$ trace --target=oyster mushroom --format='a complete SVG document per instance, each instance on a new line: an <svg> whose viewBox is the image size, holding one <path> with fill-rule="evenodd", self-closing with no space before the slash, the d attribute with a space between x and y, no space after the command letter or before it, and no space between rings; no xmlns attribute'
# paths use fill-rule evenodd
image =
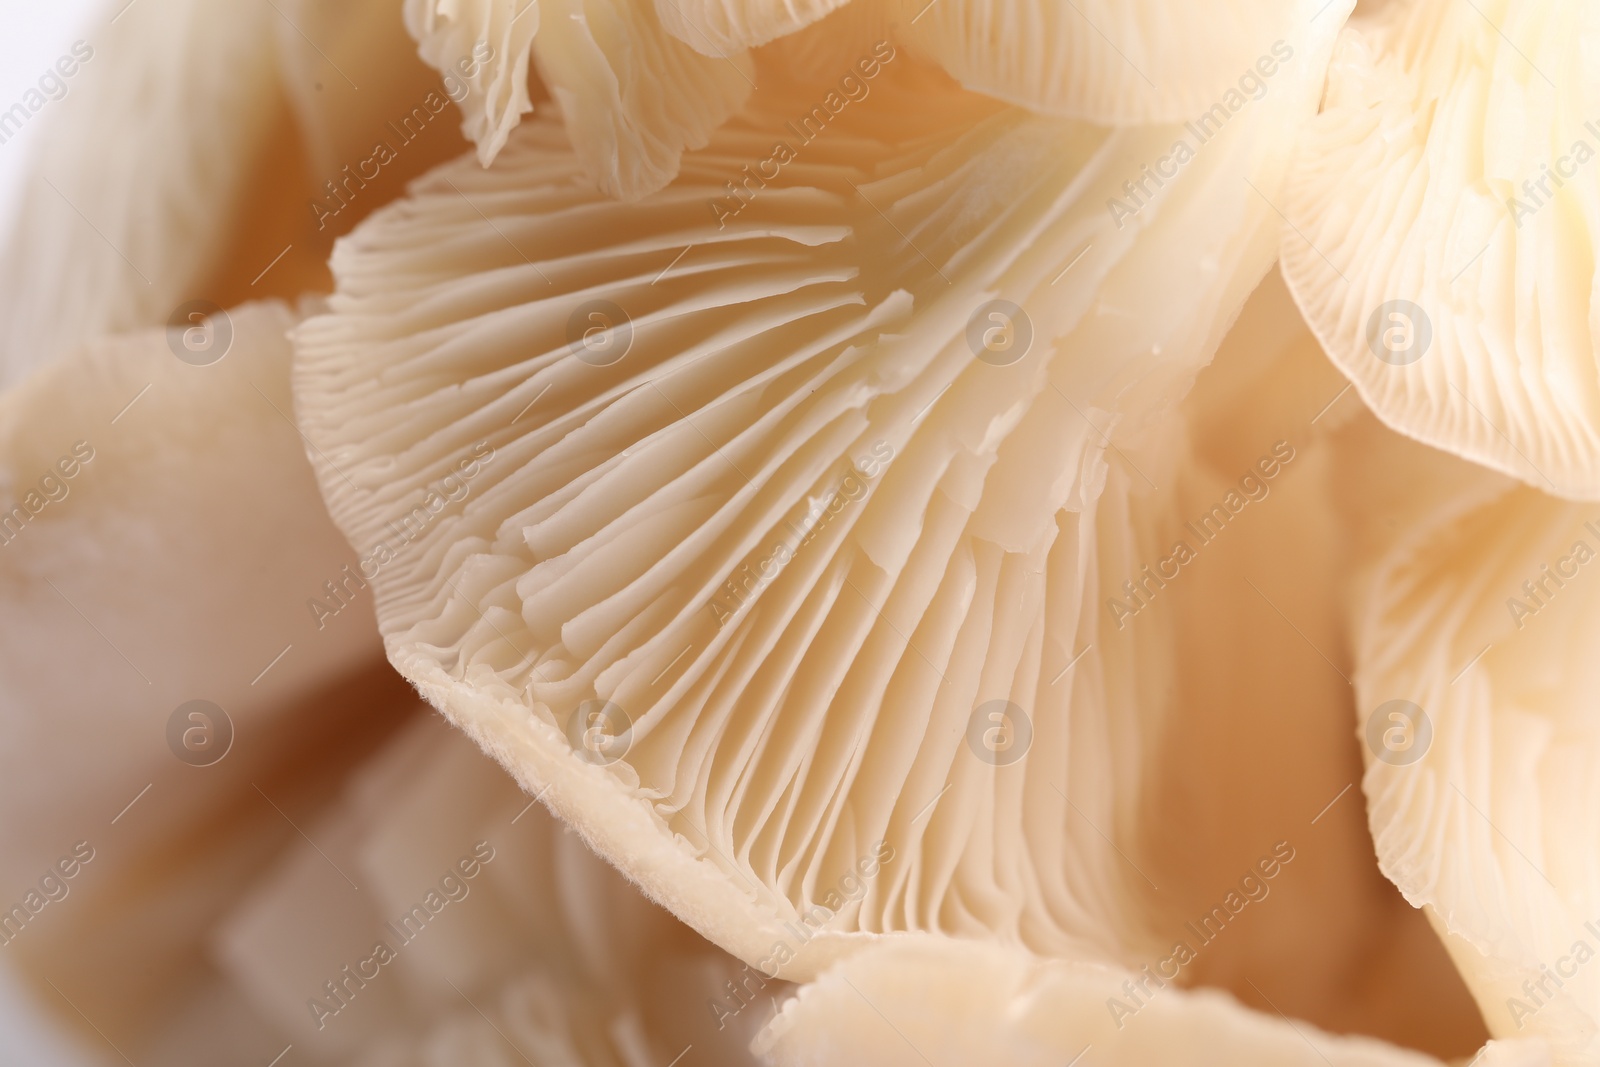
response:
<svg viewBox="0 0 1600 1067"><path fill-rule="evenodd" d="M0 482L11 505L0 517L0 593L7 605L0 661L0 867L6 879L5 950L10 963L26 966L45 1004L72 1019L72 1001L110 1032L135 1038L184 991L204 923L225 909L264 859L296 833L272 803L294 806L329 786L393 727L383 709L398 687L381 661L368 596L350 576L356 561L323 510L289 411L287 330L295 316L280 304L265 302L189 328L192 333L149 331L101 340L49 365L0 397ZM91 859L68 884L40 882L79 841ZM344 593L335 617L317 618L306 606L334 585ZM130 988L123 978L135 963L145 980Z"/></svg>
<svg viewBox="0 0 1600 1067"><path fill-rule="evenodd" d="M1236 113L1245 99L1262 97L1310 24L1331 33L1349 12L1341 3L1321 9L1256 0L1209 0L1175 9L1148 2L1041 3L1036 0L806 0L778 4L750 0L566 0L553 8L522 0L407 0L408 22L430 64L443 71L454 58L435 54L449 41L458 54L470 40L505 42L489 77L499 88L489 94L488 108L469 110L463 129L479 146L479 160L488 166L531 103L522 88L531 50L540 77L560 103L573 144L591 177L607 192L631 201L670 182L683 150L703 147L710 130L727 118L756 86L748 50L792 37L811 38L830 58L817 69L822 79L856 78L862 58L843 45L885 40L942 67L965 87L1038 112L1106 124L1200 121Z"/></svg>
<svg viewBox="0 0 1600 1067"><path fill-rule="evenodd" d="M711 59L666 33L654 4L640 0L405 0L407 24L420 43L422 57L445 72L471 41L496 43L501 50L482 64L483 100L464 110L463 132L478 145L478 160L487 167L503 149L509 135L532 105L526 88L530 51L542 80L564 115L568 135L589 179L609 195L632 201L657 190L677 174L679 158L686 149L704 147L710 135L749 95L755 84L748 56Z"/></svg>
<svg viewBox="0 0 1600 1067"><path fill-rule="evenodd" d="M760 92L659 194L622 205L584 188L584 163L548 119L521 126L487 172L465 159L437 171L338 248L330 311L297 329L297 407L331 511L358 549L383 553L390 525L447 475L472 476L459 504L442 502L407 557L376 579L380 625L395 666L658 901L746 962L768 961L808 914L832 923L773 963L786 977L812 974L858 932L931 930L1003 937L1045 950L1114 953L1131 922L1115 888L1127 873L1097 826L1125 821L1131 780L1071 768L1129 762L1143 707L1134 641L1156 640L1157 626L1104 648L1096 583L1130 573L1129 517L1146 481L1107 448L1109 431L1155 434L1273 257L1276 194L1297 122L1312 109L1334 23L1303 22L1280 90L1234 118L1185 163L1182 182L1108 210L1184 132L1162 127L1109 130L994 105L907 57L885 60L870 97L736 194L813 95L803 83ZM1061 783L1001 767L963 742L980 707L996 700L1031 708L1034 764L1068 768ZM899 864L860 893L837 891L882 842Z"/></svg>
<svg viewBox="0 0 1600 1067"><path fill-rule="evenodd" d="M1175 6L1140 0L1098 0L1060 4L1018 0L938 0L879 0L894 19L903 19L908 45L942 66L964 86L1037 111L1108 124L1206 122L1275 90L1276 71L1295 63L1295 52L1308 33L1334 33L1350 11L1342 3L1326 7L1247 0L1226 0Z"/></svg>
<svg viewBox="0 0 1600 1067"><path fill-rule="evenodd" d="M1350 5L1220 3L1162 14L1141 3L1064 10L1024 3L721 5L575 0L543 5L408 0L403 16L434 76L398 48L398 3L270 2L239 23L226 55L269 22L273 61L249 54L225 166L197 172L205 196L140 218L105 175L87 177L84 221L114 205L115 233L161 259L144 295L108 271L12 370L60 359L13 395L23 465L54 415L75 413L74 373L94 404L157 351L151 334L102 342L91 357L59 359L75 340L158 322L163 300L250 290L245 265L306 188L273 172L257 218L239 159L284 148L316 176L341 163L392 104L457 83L475 153L432 171L338 248L332 301L298 331L297 411L323 492L374 591L390 659L534 795L526 799L435 723L412 729L328 809L329 784L412 712L365 663L360 636L239 701L267 741L227 767L272 772L362 885L316 848L278 854L290 831L247 819L201 891L184 885L210 833L232 827L245 777L209 778L182 794L222 808L198 826L169 799L85 908L26 949L28 974L56 978L142 1053L177 1063L293 1037L318 1058L404 1064L528 1058L631 1064L665 1062L696 1011L703 1058L743 1064L761 990L814 978L757 1043L776 1062L922 1061L939 1054L1062 1062L1091 1037L1115 1063L1170 1057L1436 1064L1370 1040L1307 1035L1212 992L1170 991L1126 1038L1111 1010L1175 907L1140 865L1231 858L1235 841L1165 839L1151 814L1200 796L1178 825L1253 794L1230 777L1261 749L1202 736L1263 720L1263 691L1294 676L1296 637L1342 675L1333 595L1329 440L1319 430L1287 509L1208 556L1209 570L1150 604L1134 581L1195 495L1225 491L1244 410L1309 395L1277 365L1238 363L1181 402L1273 257L1280 202L1296 238L1410 176L1403 165L1354 183L1340 138L1378 118L1398 152L1430 101L1466 118L1424 147L1452 159L1475 120L1470 60L1502 44L1427 3L1381 9L1374 110L1336 93L1292 191L1282 181L1298 127L1314 114L1333 33ZM1450 693L1440 667L1480 632L1486 570L1459 542L1487 529L1533 560L1572 510L1459 465L1418 463L1431 476L1401 509L1418 525L1403 539L1360 528L1361 559L1382 561L1355 599L1362 702L1386 685L1439 703L1452 768L1510 723L1514 800L1477 778L1458 794L1573 856L1535 885L1491 836L1423 774L1404 777L1379 756L1365 781L1383 869L1436 923L1500 1036L1532 1026L1539 1040L1483 1047L1482 1063L1587 1062L1593 983L1570 975L1533 1019L1511 1003L1591 897L1581 832L1543 810L1583 811L1584 717L1546 692L1552 678L1582 688L1570 646L1480 653L1477 688ZM1243 961L1290 985L1295 1014L1375 1030L1362 1002L1438 973L1438 949L1370 869L1349 805L1327 821L1314 890L1283 889L1300 917L1330 902L1321 939L1276 924L1233 939L1183 980L1261 991ZM491 871L455 930L350 973L347 940L408 903L459 830L525 819L535 846ZM259 476L283 511L249 535L292 550L275 580L293 585L330 544L286 430L262 431L262 410L203 439ZM1556 429L1436 436L1437 442L1570 496L1588 495L1587 381L1578 358L1554 376L1579 398ZM1327 743L1341 690L1327 676L1292 690L1299 734L1263 776L1285 808L1323 792L1351 754ZM226 592L258 592L259 574L219 562L213 510L135 470L125 484L176 501L197 527L182 569L147 547L152 574L213 575ZM1587 15L1509 0L1484 20L1511 49L1583 50ZM67 525L62 543L19 558L11 579L78 572L114 607L139 587ZM159 410L175 425L137 440L213 487L226 481L181 427L220 421L197 389ZM133 996L95 974L85 944L136 916L152 978ZM245 382L282 415L282 306L239 308L240 363L275 367L277 390ZM143 775L153 743L138 723L100 738L93 759L114 783ZM1304 254L1286 269L1326 343L1349 339L1350 307L1329 302ZM542 798L656 900L744 963L702 943L530 808ZM337 212L343 229L445 153L438 139ZM1253 551L1301 602L1270 617L1234 582ZM1233 346L1302 340L1270 284ZM161 80L142 61L114 69L182 113L173 88L226 80L221 66ZM1410 377L1406 397L1363 384L1384 417L1419 438L1433 433ZM1552 398L1491 360L1484 393L1520 413ZM35 282L18 334L59 303L70 255ZM1341 966L1289 981L1267 931ZM1567 312L1579 240L1532 287ZM147 0L145 7L202 36L225 32L192 4ZM322 284L319 253L266 290L293 296ZM261 619L201 646L231 669ZM94 669L44 702L125 691ZM1350 254L1350 276L1411 262L1366 245ZM184 680L209 667L183 646L161 661ZM81 114L124 115L106 77ZM1274 540L1293 535L1310 560L1287 575ZM117 530L142 505L89 496ZM337 595L307 617L362 627ZM170 197L189 177L173 167L140 186ZM214 398L230 416L254 402L235 382ZM29 736L80 730L70 707ZM24 247L50 247L61 218L41 221ZM1583 600L1553 618L1589 637ZM1527 89L1500 79L1485 114ZM82 159L82 120L57 159ZM1360 36L1345 55L1366 93ZM33 856L54 824L18 834Z"/></svg>
<svg viewBox="0 0 1600 1067"><path fill-rule="evenodd" d="M226 7L192 0L140 0L88 27L66 97L53 105L38 154L26 175L18 218L0 262L0 383L15 384L32 370L100 337L163 325L177 307L202 298L218 308L274 296L292 301L328 286L324 263L335 236L402 189L405 181L461 151L446 110L454 99L472 105L474 90L444 80L415 56L397 7L386 0L244 0Z"/></svg>
<svg viewBox="0 0 1600 1067"><path fill-rule="evenodd" d="M641 896L454 729L430 715L420 716L357 771L337 801L306 829L326 855L306 846L287 851L236 908L213 927L213 949L227 990L276 1035L269 1056L291 1041L298 1056L365 1067L529 1062L607 1067L669 1062L691 1045L695 1062L730 1067L756 1064L747 1045L788 987L716 950ZM707 1009L713 1002L728 1005L720 1017Z"/></svg>
<svg viewBox="0 0 1600 1067"><path fill-rule="evenodd" d="M1312 328L1379 417L1407 436L1515 476L1546 492L1575 500L1600 497L1600 385L1592 327L1592 221L1600 204L1595 86L1588 70L1596 16L1591 5L1512 0L1480 6L1413 0L1353 20L1334 54L1324 107L1307 129L1284 200L1283 270Z"/></svg>
<svg viewBox="0 0 1600 1067"><path fill-rule="evenodd" d="M270 32L271 9L258 2L227 9L195 0L157 0L143 19L133 14L84 39L67 97L57 104L30 172L0 270L0 315L5 341L0 381L13 385L34 368L100 335L159 325L206 270L213 266L240 192L247 186L256 140L264 138L273 120L273 55L258 45ZM175 51L193 56L188 64L152 61ZM126 171L106 165L118 160L139 162Z"/></svg>
<svg viewBox="0 0 1600 1067"><path fill-rule="evenodd" d="M1382 554L1373 556L1360 599L1355 631L1361 722L1369 762L1363 780L1380 865L1413 905L1424 909L1472 990L1492 1033L1500 1037L1537 1035L1548 1041L1558 1065L1597 1062L1600 978L1590 963L1600 945L1600 886L1592 861L1595 737L1590 695L1594 690L1590 655L1600 604L1588 565L1600 548L1594 511L1478 471L1476 477L1434 477L1455 491L1438 493ZM1442 460L1390 448L1378 453L1420 472L1442 467Z"/></svg>
<svg viewBox="0 0 1600 1067"><path fill-rule="evenodd" d="M804 988L756 1040L756 1048L776 1067L824 1067L847 1062L867 1062L904 1067L944 1067L981 1062L1004 1063L1012 1067L1045 1067L1078 1061L1118 1067L1177 1062L1198 1067L1246 1062L1294 1067L1443 1067L1445 1062L1366 1038L1328 1034L1292 1020L1244 1010L1223 993L1160 988L1143 975L1081 962L1047 961L995 945L919 938L874 946L841 963ZM1552 1062L1539 1041L1489 1042L1472 1061L1487 1067L1545 1067ZM1105 1004L1133 999L1141 1004L1136 1013L1115 1022Z"/></svg>

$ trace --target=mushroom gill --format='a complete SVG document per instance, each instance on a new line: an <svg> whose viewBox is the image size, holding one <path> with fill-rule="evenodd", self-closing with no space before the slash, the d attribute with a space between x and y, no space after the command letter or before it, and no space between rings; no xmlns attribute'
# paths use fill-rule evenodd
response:
<svg viewBox="0 0 1600 1067"><path fill-rule="evenodd" d="M1272 209L1297 124L1313 107L1333 29L1303 22L1279 86L1182 159L1184 180L1160 187L1148 174L1186 135L1179 127L1105 128L1029 114L963 91L885 42L867 96L830 115L810 85L773 81L657 194L620 204L592 191L583 162L549 118L521 126L487 172L465 159L437 170L338 247L330 309L297 329L297 408L333 517L374 568L381 630L394 665L654 898L735 955L803 979L861 935L920 930L1000 938L1044 951L1126 959L1141 939L1138 903L1113 841L1135 831L1138 747L1153 725L1169 634L1159 623L1111 637L1098 603L1147 550L1137 515L1157 497L1108 434L1151 442L1137 454L1158 464L1165 418L1272 260L1278 220ZM857 893L857 866L883 848L897 858ZM800 946L785 932L811 915L819 928Z"/></svg>
<svg viewBox="0 0 1600 1067"><path fill-rule="evenodd" d="M1600 875L1591 859L1598 800L1592 767L1600 750L1590 696L1598 685L1589 651L1598 637L1600 594L1588 567L1600 548L1600 513L1480 471L1452 492L1438 494L1386 551L1368 560L1354 629L1360 720L1370 754L1362 784L1368 798L1372 834L1383 871L1435 925L1496 1036L1542 1036L1560 1065L1595 1063L1600 1016L1600 977L1589 964L1600 917ZM1423 473L1440 461L1390 448L1385 458Z"/></svg>
<svg viewBox="0 0 1600 1067"><path fill-rule="evenodd" d="M1593 232L1600 212L1600 128L1592 49L1599 23L1594 5L1531 0L1499 0L1481 5L1412 0L1351 21L1334 54L1324 108L1309 124L1284 200L1283 270L1312 328L1379 417L1407 436L1515 476L1548 493L1573 499L1600 498L1600 377L1596 368Z"/></svg>

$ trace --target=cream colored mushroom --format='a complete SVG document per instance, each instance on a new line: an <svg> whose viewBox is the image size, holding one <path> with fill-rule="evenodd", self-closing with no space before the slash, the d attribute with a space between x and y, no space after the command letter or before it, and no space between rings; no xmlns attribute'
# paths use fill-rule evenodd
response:
<svg viewBox="0 0 1600 1067"><path fill-rule="evenodd" d="M888 9L907 26L908 43L943 66L966 87L1044 113L1103 123L1193 122L1198 128L1220 123L1289 84L1292 96L1299 64L1318 60L1297 52L1309 38L1335 32L1348 14L1347 5L1318 6L1257 0L1213 0L1176 6L1147 0L1093 0L1089 2L1043 3L1033 0L894 0Z"/></svg>
<svg viewBox="0 0 1600 1067"><path fill-rule="evenodd" d="M995 945L921 938L873 947L842 963L802 990L755 1042L774 1067L828 1067L843 1063L872 1063L895 1067L951 1067L979 1063L1002 1063L1012 1067L1049 1067L1077 1063L1132 1067L1155 1063L1210 1067L1248 1063L1292 1067L1444 1067L1443 1061L1365 1038L1329 1034L1290 1019L1247 1010L1222 993L1172 989L1146 975L1082 963L1043 960ZM1486 1067L1545 1067L1552 1062L1539 1041L1490 1042L1471 1062ZM1126 1004L1124 1015L1107 1007Z"/></svg>
<svg viewBox="0 0 1600 1067"><path fill-rule="evenodd" d="M295 316L280 304L267 302L192 322L183 332L148 331L102 340L52 363L0 397L0 481L8 507L0 515L0 597L7 606L0 655L0 867L6 889L0 935L9 964L26 967L47 1010L77 1021L72 1002L129 1047L146 1038L195 978L197 939L249 880L253 865L296 833L273 803L294 807L338 777L394 725L385 712L400 686L382 663L368 591L351 552L326 515L292 421L285 333ZM77 864L66 882L55 865L81 842ZM130 987L124 977L134 960L144 980ZM320 616L307 606L314 600L331 606Z"/></svg>
<svg viewBox="0 0 1600 1067"><path fill-rule="evenodd" d="M67 60L67 94L39 119L41 150L27 170L17 222L0 259L0 384L15 384L34 369L101 337L162 326L178 306L200 298L222 307L273 297L289 300L330 287L324 263L336 236L404 188L405 181L460 152L452 101L476 107L483 89L436 73L415 56L397 6L385 0L242 0L225 6L194 0L138 0L90 27Z"/></svg>
<svg viewBox="0 0 1600 1067"><path fill-rule="evenodd" d="M728 1067L756 1064L748 1042L787 994L788 984L744 966L710 945L642 897L456 730L428 714L418 718L351 777L342 796L306 830L317 846L292 848L215 929L212 944L228 996L307 1059L372 1067L423 1067L530 1062L551 1067L623 1067L668 1063L692 1046L693 1062Z"/></svg>
<svg viewBox="0 0 1600 1067"><path fill-rule="evenodd" d="M492 46L474 75L484 87L483 99L464 108L463 132L478 144L478 160L487 167L503 149L509 135L532 105L526 86L531 49L540 78L562 111L570 140L590 180L609 195L631 201L659 189L675 177L683 151L705 146L711 134L748 96L755 86L750 58L742 54L713 60L666 33L650 0L406 0L406 22L420 43L422 57L442 71L476 55L481 43Z"/></svg>
<svg viewBox="0 0 1600 1067"><path fill-rule="evenodd" d="M616 204L583 187L584 164L548 119L520 127L488 172L465 160L441 169L339 247L331 311L298 329L297 407L333 514L361 553L382 560L408 514L422 525L404 556L375 579L381 627L395 666L649 893L720 946L798 978L812 973L861 934L928 929L1005 938L1050 951L1124 955L1138 936L1127 869L1096 825L1130 833L1136 782L1105 765L1129 766L1165 653L1137 656L1134 641L1165 648L1159 624L1110 638L1098 602L1142 557L1135 519L1150 484L1107 438L1160 441L1164 421L1271 260L1277 223L1272 209L1296 124L1312 108L1333 26L1304 25L1279 92L1251 105L1182 160L1181 181L1156 183L1148 168L1173 164L1183 128L1103 129L999 107L896 52L881 58L871 97L803 141L790 124L814 98L806 85L775 86L684 162L675 184L636 204ZM1001 702L1023 707L1034 731L1029 763L1007 768L983 742L1006 740Z"/></svg>
<svg viewBox="0 0 1600 1067"><path fill-rule="evenodd" d="M1600 377L1594 336L1592 228L1599 211L1600 96L1589 72L1597 17L1592 6L1537 0L1499 0L1484 5L1412 0L1351 21L1332 63L1325 106L1307 130L1285 198L1284 271L1307 318L1330 354L1385 423L1407 436L1513 475L1546 492L1574 499L1600 498Z"/></svg>
<svg viewBox="0 0 1600 1067"><path fill-rule="evenodd" d="M1475 996L1492 1033L1501 1037L1536 1035L1548 1040L1557 1064L1591 1064L1599 1058L1600 972L1590 961L1600 949L1600 882L1593 864L1594 764L1600 749L1592 712L1593 646L1600 621L1600 589L1589 572L1600 547L1600 514L1478 471L1476 478L1429 478L1454 490L1435 494L1374 564L1362 588L1356 631L1360 724L1369 761L1363 781L1380 865L1414 905L1425 909ZM1445 461L1390 448L1378 454L1419 474L1442 467Z"/></svg>

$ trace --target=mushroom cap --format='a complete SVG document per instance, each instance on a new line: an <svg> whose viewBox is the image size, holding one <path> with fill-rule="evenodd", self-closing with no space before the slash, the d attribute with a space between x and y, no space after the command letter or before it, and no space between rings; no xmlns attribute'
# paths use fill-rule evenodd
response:
<svg viewBox="0 0 1600 1067"><path fill-rule="evenodd" d="M1138 1067L1153 1063L1208 1067L1247 1063L1305 1067L1443 1067L1443 1061L1368 1038L1331 1034L1288 1019L1246 1009L1224 993L1173 987L1149 969L1141 973L1088 963L1038 959L1004 946L922 937L868 947L803 988L756 1040L755 1048L775 1067L828 1067L841 1063L872 1063L895 1067L945 1067L958 1064L1003 1063L1011 1067L1054 1067L1079 1061L1115 1067ZM1498 1067L1545 1067L1552 1062L1539 1041L1489 1042L1473 1062Z"/></svg>
<svg viewBox="0 0 1600 1067"><path fill-rule="evenodd" d="M1600 545L1593 512L1480 470L1471 477L1438 477L1451 491L1437 493L1387 552L1377 558L1364 585L1354 630L1359 708L1370 824L1381 868L1414 906L1425 909L1475 996L1493 1035L1542 1035L1561 1064L1593 1061L1600 1014L1600 978L1572 960L1593 955L1597 935L1586 925L1600 913L1600 873L1593 864L1594 774L1600 743L1592 703L1598 680L1591 651L1600 633L1600 589L1588 574ZM1444 460L1389 447L1382 453L1391 467L1415 472L1420 486Z"/></svg>
<svg viewBox="0 0 1600 1067"><path fill-rule="evenodd" d="M1131 830L1135 778L1140 731L1160 685L1161 625L1114 633L1098 602L1152 547L1140 517L1160 499L1124 449L1162 438L1167 418L1272 260L1277 219L1266 201L1281 181L1295 123L1312 108L1330 33L1306 28L1297 80L1229 123L1161 194L1123 218L1106 206L1184 134L1169 128L1109 130L998 106L901 57L819 137L795 129L816 91L803 83L760 95L657 195L622 205L585 188L582 165L549 120L522 126L488 172L459 161L434 173L338 247L330 311L297 329L297 406L332 514L373 569L384 641L397 668L648 892L707 937L750 962L769 960L799 922L815 926L775 969L801 978L863 936L927 929L1017 940L1046 951L1118 955L1138 921L1112 837Z"/></svg>
<svg viewBox="0 0 1600 1067"><path fill-rule="evenodd" d="M1351 6L1338 3L1324 9L1270 0L1206 0L1178 5L1149 0L878 0L904 25L907 44L942 66L965 87L1038 112L1106 124L1202 122L1211 112L1237 114L1246 99L1259 100L1276 88L1279 71L1293 64L1298 41L1307 33L1335 32Z"/></svg>
<svg viewBox="0 0 1600 1067"><path fill-rule="evenodd" d="M746 969L649 902L489 760L472 742L431 713L420 715L352 774L338 797L304 827L315 848L300 841L285 849L211 932L219 992L321 1062L388 1067L515 1062L611 1067L668 1062L692 1044L696 1062L723 1067L754 1067L748 1044L788 986ZM728 990L730 981L751 1004L743 1009Z"/></svg>
<svg viewBox="0 0 1600 1067"><path fill-rule="evenodd" d="M864 26L942 67L966 88L1036 112L1106 124L1177 123L1198 117L1231 94L1257 97L1267 91L1281 64L1293 56L1292 34L1308 19L1322 29L1335 29L1349 11L1342 5L1320 10L1266 0L1207 0L1175 6L1146 0L869 0L654 0L663 26L687 45L710 56L730 56L825 23L829 35ZM822 76L849 75L852 56L842 55Z"/></svg>
<svg viewBox="0 0 1600 1067"><path fill-rule="evenodd" d="M1600 149L1599 102L1590 54L1597 17L1592 5L1512 0L1483 9L1436 0L1386 5L1374 16L1354 20L1337 47L1323 110L1308 126L1284 200L1283 271L1315 333L1381 419L1400 433L1522 479L1543 491L1574 499L1600 499L1600 376L1594 332L1592 230L1600 216L1600 170L1588 162Z"/></svg>
<svg viewBox="0 0 1600 1067"><path fill-rule="evenodd" d="M529 76L532 43L541 23L540 5L527 0L512 3L476 0L405 0L403 11L406 29L418 43L419 54L431 67L468 88L471 99L462 110L462 134L478 146L480 163L488 167L524 114L533 110Z"/></svg>
<svg viewBox="0 0 1600 1067"><path fill-rule="evenodd" d="M225 358L209 366L188 365L173 354L165 331L146 331L95 342L0 395L0 585L10 609L0 653L4 729L15 734L3 748L5 790L18 805L61 772L58 763L34 759L32 751L98 760L75 785L73 803L113 815L159 770L193 775L169 752L164 732L169 713L189 699L209 698L241 723L282 713L293 698L379 657L369 602L354 601L347 617L317 617L305 606L351 559L349 548L325 514L290 414L288 329L296 317L279 303L242 306L215 319L210 329L232 335ZM41 842L29 841L40 828L6 819L7 852L32 865L33 844L55 849L56 825ZM262 672L287 645L298 646L269 672ZM122 742L103 744L108 731Z"/></svg>
<svg viewBox="0 0 1600 1067"><path fill-rule="evenodd" d="M243 0L224 6L199 0L142 0L125 8L62 57L67 93L38 115L39 151L27 168L14 227L0 256L0 385L15 384L36 368L101 337L162 326L177 306L201 298L223 308L274 297L290 300L331 286L324 265L335 235L402 189L406 180L459 153L462 146L449 121L436 118L449 108L445 83L414 54L397 6L387 0Z"/></svg>
<svg viewBox="0 0 1600 1067"><path fill-rule="evenodd" d="M716 57L731 56L811 27L843 9L854 15L875 18L883 7L875 0L788 0L780 3L761 0L655 0L656 10L663 26L678 39L703 54Z"/></svg>
<svg viewBox="0 0 1600 1067"><path fill-rule="evenodd" d="M233 902L253 860L295 833L253 787L280 799L312 789L382 739L389 726L371 704L401 688L383 662L368 594L346 578L354 556L327 516L293 422L286 331L296 320L289 308L271 302L238 307L180 331L149 330L100 339L49 364L0 396L0 738L0 873L13 889L33 885L80 841L94 857L69 884L71 896L6 938L7 959L37 976L41 972L118 1039L143 1032L164 1007L157 1002L191 978L203 925ZM75 1019L70 1007L40 982L45 1003ZM121 980L135 960L143 981L130 987ZM344 602L329 598L328 583L338 583ZM329 605L320 616L308 608L312 599Z"/></svg>
<svg viewBox="0 0 1600 1067"><path fill-rule="evenodd" d="M487 168L503 150L513 129L533 106L527 85L530 56L544 85L565 118L566 131L589 179L609 196L631 201L658 190L676 176L683 151L705 146L713 130L741 105L755 85L750 58L742 53L721 59L703 55L667 32L651 0L406 0L405 17L425 61L449 76L463 76L479 93L463 102L463 133L477 144L479 162Z"/></svg>
<svg viewBox="0 0 1600 1067"><path fill-rule="evenodd" d="M94 337L158 325L216 263L257 154L280 111L274 50L260 47L272 34L272 9L259 0L224 7L204 0L153 0L102 28L67 57L75 68L66 96L33 121L44 126L0 263L0 385L19 383L35 367L67 354Z"/></svg>

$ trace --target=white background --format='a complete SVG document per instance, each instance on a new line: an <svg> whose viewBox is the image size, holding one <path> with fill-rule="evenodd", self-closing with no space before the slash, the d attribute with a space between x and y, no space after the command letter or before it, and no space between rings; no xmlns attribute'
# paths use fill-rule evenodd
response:
<svg viewBox="0 0 1600 1067"><path fill-rule="evenodd" d="M117 14L123 0L0 0L0 112L17 102L28 88L35 87L39 78L78 38L91 39L94 24ZM0 241L4 241L14 213L17 189L48 112L42 112L38 120L25 124L21 133L0 146Z"/></svg>

